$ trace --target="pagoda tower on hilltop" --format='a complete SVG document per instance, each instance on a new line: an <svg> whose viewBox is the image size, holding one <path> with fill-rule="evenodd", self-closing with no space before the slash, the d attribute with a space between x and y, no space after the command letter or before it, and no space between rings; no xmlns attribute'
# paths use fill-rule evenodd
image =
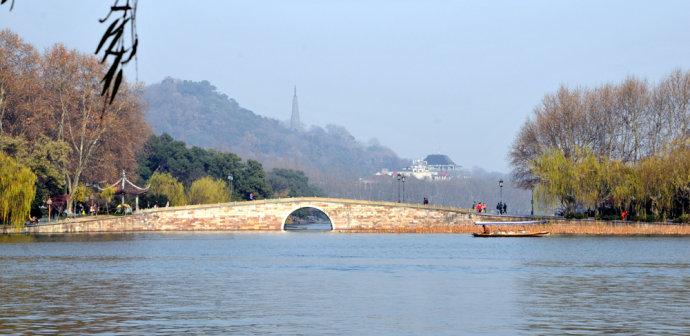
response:
<svg viewBox="0 0 690 336"><path fill-rule="evenodd" d="M301 122L299 112L298 101L296 87L295 85L292 103L292 111L290 123L290 128L293 130L301 130Z"/></svg>

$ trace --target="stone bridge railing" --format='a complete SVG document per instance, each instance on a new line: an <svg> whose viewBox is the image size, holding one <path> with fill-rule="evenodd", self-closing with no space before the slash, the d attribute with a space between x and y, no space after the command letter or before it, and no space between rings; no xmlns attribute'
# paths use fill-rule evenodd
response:
<svg viewBox="0 0 690 336"><path fill-rule="evenodd" d="M301 208L315 208L324 212L330 218L333 229L337 231L397 231L401 229L419 231L438 230L440 226L448 230L452 227L465 226L469 229L472 225L469 209L400 203L330 198L288 198L164 208L148 209L129 216L103 216L89 217L26 228L26 232L37 233L98 232L133 231L244 231L248 230L277 231L283 230L287 217L293 212Z"/></svg>

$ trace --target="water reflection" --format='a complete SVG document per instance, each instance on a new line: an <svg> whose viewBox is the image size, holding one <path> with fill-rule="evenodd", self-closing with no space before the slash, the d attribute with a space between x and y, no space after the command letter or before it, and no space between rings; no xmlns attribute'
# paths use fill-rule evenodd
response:
<svg viewBox="0 0 690 336"><path fill-rule="evenodd" d="M39 242L89 242L112 241L117 241L130 240L134 239L136 233L85 233L81 234L40 234L42 235L25 234L0 235L0 244L24 243Z"/></svg>
<svg viewBox="0 0 690 336"><path fill-rule="evenodd" d="M82 235L3 239L0 245L0 329L0 333L65 334L103 333L120 334L263 334L390 335L413 334L586 334L590 333L655 334L687 334L690 330L690 240L685 238L575 238L557 237L533 240L478 240L462 235L256 234L172 234Z"/></svg>
<svg viewBox="0 0 690 336"><path fill-rule="evenodd" d="M332 224L331 220L326 213L319 209L311 207L305 207L294 210L286 219L284 230L291 231L328 231L332 230Z"/></svg>
<svg viewBox="0 0 690 336"><path fill-rule="evenodd" d="M328 231L332 230L331 223L291 223L289 224L285 224L284 229L287 231Z"/></svg>

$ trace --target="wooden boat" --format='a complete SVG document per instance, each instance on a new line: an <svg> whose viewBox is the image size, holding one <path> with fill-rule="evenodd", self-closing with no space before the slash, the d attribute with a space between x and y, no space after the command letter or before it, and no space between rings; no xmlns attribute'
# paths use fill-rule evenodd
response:
<svg viewBox="0 0 690 336"><path fill-rule="evenodd" d="M515 232L509 231L507 232L503 231L495 231L497 232L483 233L473 233L473 237L483 237L487 238L494 237L542 237L550 233L547 231L534 232L520 231Z"/></svg>
<svg viewBox="0 0 690 336"><path fill-rule="evenodd" d="M547 231L542 231L532 232L524 230L524 226L534 224L545 224L547 221L517 221L495 222L485 222L479 221L474 223L476 225L480 225L484 228L484 232L478 233L473 233L473 237L482 237L486 238L497 237L542 237L547 235L550 233ZM487 228L491 226L523 226L523 230L514 231L496 230L492 231Z"/></svg>

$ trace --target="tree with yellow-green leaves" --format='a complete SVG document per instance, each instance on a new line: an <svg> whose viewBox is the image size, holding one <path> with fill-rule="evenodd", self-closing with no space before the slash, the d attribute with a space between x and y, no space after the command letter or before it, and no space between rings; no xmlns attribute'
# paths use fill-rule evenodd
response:
<svg viewBox="0 0 690 336"><path fill-rule="evenodd" d="M35 215L40 214L40 207L43 206L46 199L52 196L62 194L65 183L65 177L61 169L67 164L69 152L69 147L63 142L55 141L43 136L40 136L32 141L28 141L24 138L5 135L0 135L0 151L16 160L18 163L27 167L36 175L36 191L32 206L31 213Z"/></svg>
<svg viewBox="0 0 690 336"><path fill-rule="evenodd" d="M112 201L115 194L116 190L114 187L110 186L104 189L99 193L99 197L105 202L106 209L106 213L109 213L109 205Z"/></svg>
<svg viewBox="0 0 690 336"><path fill-rule="evenodd" d="M84 203L88 199L91 194L91 190L83 184L79 184L74 190L71 196L72 200L77 202Z"/></svg>
<svg viewBox="0 0 690 336"><path fill-rule="evenodd" d="M149 180L149 194L156 196L162 196L166 198L172 206L186 205L186 199L182 183L180 182L169 173L165 173L155 172Z"/></svg>
<svg viewBox="0 0 690 336"><path fill-rule="evenodd" d="M72 205L74 209L70 209L73 213L77 213L77 203L85 203L93 193L92 190L82 183L77 186L78 187L73 188L73 192L70 196L70 200Z"/></svg>
<svg viewBox="0 0 690 336"><path fill-rule="evenodd" d="M683 218L687 222L690 211L690 139L674 143L671 147L659 155L646 158L639 163L638 167L641 183L642 192L648 201L643 211L652 212L656 217L667 218Z"/></svg>
<svg viewBox="0 0 690 336"><path fill-rule="evenodd" d="M0 152L0 222L20 226L29 218L29 216L32 202L34 198L36 190L35 186L36 176L29 168L18 163L12 158Z"/></svg>
<svg viewBox="0 0 690 336"><path fill-rule="evenodd" d="M207 176L194 181L190 187L187 198L190 204L208 204L228 202L230 198L230 194L226 182L220 179L216 179Z"/></svg>
<svg viewBox="0 0 690 336"><path fill-rule="evenodd" d="M574 151L571 157L567 157L564 152L555 148L546 151L532 162L531 170L538 182L535 188L535 194L543 203L552 205L558 201L562 205L566 214L574 214L578 206L590 208L596 208L605 197L606 191L603 182L605 175L604 164L589 150L579 148Z"/></svg>
<svg viewBox="0 0 690 336"><path fill-rule="evenodd" d="M639 172L639 167L631 164L626 164L620 161L615 160L611 161L606 161L604 169L605 173L603 181L607 189L607 195L611 201L613 206L622 210L629 209L638 205L638 201L644 198L641 178Z"/></svg>
<svg viewBox="0 0 690 336"><path fill-rule="evenodd" d="M530 169L535 179L535 194L543 203L550 204L560 202L566 215L574 215L581 208L598 210L609 209L610 215L619 214L623 211L630 211L636 218L652 220L675 219L685 221L690 220L690 142L679 142L656 155L647 157L636 163L630 163L598 157L590 150L578 148L568 157L561 149L553 148L547 150L532 162Z"/></svg>
<svg viewBox="0 0 690 336"><path fill-rule="evenodd" d="M572 162L566 158L562 151L556 149L552 149L545 152L536 159L532 161L531 170L532 174L537 177L539 181L534 188L535 197L543 203L551 205L560 202L566 209L566 211L574 211L576 206L574 170Z"/></svg>
<svg viewBox="0 0 690 336"><path fill-rule="evenodd" d="M607 189L604 181L606 177L606 171L607 161L601 161L591 150L583 149L577 149L576 154L576 158L574 166L575 190L575 197L582 206L592 209L596 209L601 203L607 195Z"/></svg>
<svg viewBox="0 0 690 336"><path fill-rule="evenodd" d="M570 88L563 86L555 92L545 95L543 100L534 108L534 113L524 124L514 141L510 155L515 183L522 188L533 188L541 198L560 201L566 213L573 213L576 209L593 207L610 218L615 218L625 211L635 218L649 220L664 220L671 219L690 222L690 71L675 70L655 84L643 79L630 77L618 83L611 83L592 88Z"/></svg>
<svg viewBox="0 0 690 336"><path fill-rule="evenodd" d="M510 154L515 183L524 188L531 188L534 181L529 167L531 162L550 148L559 148L568 158L576 148L589 148L600 158L619 161L633 165L650 156L661 155L676 141L690 137L690 71L676 70L663 77L657 83L634 77L629 77L617 83L609 83L590 88L579 86L574 88L563 86L548 94L535 106L533 115L527 119L515 138Z"/></svg>

